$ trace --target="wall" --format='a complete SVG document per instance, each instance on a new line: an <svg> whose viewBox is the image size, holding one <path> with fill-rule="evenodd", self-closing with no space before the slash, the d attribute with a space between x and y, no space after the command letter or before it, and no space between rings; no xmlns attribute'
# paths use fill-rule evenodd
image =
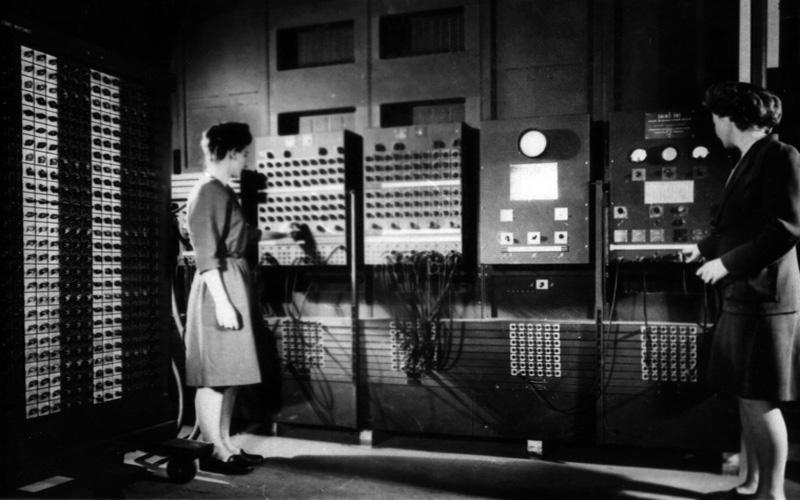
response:
<svg viewBox="0 0 800 500"><path fill-rule="evenodd" d="M568 0L556 2L541 0L410 0L274 1L236 0L227 3L209 2L186 11L181 27L181 40L174 53L176 70L182 82L174 118L178 127L175 148L182 150L185 171L201 169L197 141L202 130L219 120L248 120L256 135L277 135L279 115L334 109L354 109L352 126L356 131L379 126L382 103L463 99L465 122L477 127L481 120L593 112L600 121L608 111L695 108L705 87L713 81L736 78L738 10L725 0L690 1L640 0ZM387 59L380 59L379 24L381 16L462 6L464 14L464 51ZM354 22L354 62L278 71L276 30L322 24L339 21Z"/></svg>
<svg viewBox="0 0 800 500"><path fill-rule="evenodd" d="M475 126L483 119L586 112L589 99L588 63L589 53L588 1L571 0L553 8L550 2L488 2L453 0L437 0L433 2L394 2L386 0L350 0L338 2L272 2L266 7L255 1L237 0L232 8L189 11L182 27L182 42L175 55L177 63L182 66L183 98L176 117L186 139L175 145L189 159L184 168L191 172L201 168L196 143L201 131L216 121L236 119L249 121L256 135L277 135L280 114L353 107L355 130L379 126L382 103L463 99L465 121ZM464 50L459 52L387 59L380 59L378 38L380 16L439 8L464 7ZM276 32L281 29L345 20L354 21L354 62L327 66L278 70ZM493 95L497 95L496 110L481 104ZM235 24L235 30L221 28Z"/></svg>
<svg viewBox="0 0 800 500"><path fill-rule="evenodd" d="M702 2L683 0L673 2L621 0L614 5L616 31L615 42L614 86L615 94L614 110L623 111L642 109L694 107L702 97L702 92L710 83L720 80L735 80L737 76L738 52L738 4L722 0L709 0Z"/></svg>
<svg viewBox="0 0 800 500"><path fill-rule="evenodd" d="M589 77L590 46L589 3L583 0L571 0L555 2L515 0L497 2L496 64L497 70L497 118L501 119L560 114L587 114L591 85Z"/></svg>
<svg viewBox="0 0 800 500"><path fill-rule="evenodd" d="M181 130L182 143L174 145L183 151L185 171L197 171L202 169L202 156L198 145L203 130L216 123L224 121L244 121L250 124L254 136L268 133L267 111L268 105L266 54L267 42L266 10L263 3L246 0L235 0L226 2L218 2L187 10L182 25L182 42L177 55L183 63L180 74L180 99L182 106L173 114Z"/></svg>

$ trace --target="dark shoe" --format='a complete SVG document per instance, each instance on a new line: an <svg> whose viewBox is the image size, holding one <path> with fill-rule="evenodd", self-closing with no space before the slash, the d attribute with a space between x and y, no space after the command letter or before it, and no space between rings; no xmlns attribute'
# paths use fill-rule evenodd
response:
<svg viewBox="0 0 800 500"><path fill-rule="evenodd" d="M220 473L227 475L241 475L246 474L252 471L253 467L245 463L236 455L232 455L225 462L215 457L208 457L200 460L200 467L203 471Z"/></svg>
<svg viewBox="0 0 800 500"><path fill-rule="evenodd" d="M255 454L251 454L246 452L241 448L240 451L237 455L233 455L241 462L249 465L259 465L264 463L265 457Z"/></svg>

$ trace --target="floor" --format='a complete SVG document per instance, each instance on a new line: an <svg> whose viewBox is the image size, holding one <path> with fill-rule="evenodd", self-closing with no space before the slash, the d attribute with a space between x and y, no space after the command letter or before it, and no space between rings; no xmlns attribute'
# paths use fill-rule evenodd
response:
<svg viewBox="0 0 800 500"><path fill-rule="evenodd" d="M388 440L372 446L243 433L235 436L234 442L250 452L270 457L250 475L232 477L200 471L193 481L179 485L168 480L163 466L142 467L143 462L156 463L159 457L149 457L141 452L131 452L126 457L125 477L107 476L106 489L89 490L67 484L28 497L52 497L193 498L334 499L463 499L486 498L553 499L677 499L696 498L704 493L732 488L737 482L736 476L720 474L711 470L719 465L674 452L657 454L653 450L593 449L558 449L542 458L498 456L502 451L490 443L461 442L461 447L469 453L454 453L460 443L426 439L413 444L417 449L407 449L408 442ZM787 496L800 499L800 463L793 461L787 475ZM425 451L418 448L438 448L438 451Z"/></svg>

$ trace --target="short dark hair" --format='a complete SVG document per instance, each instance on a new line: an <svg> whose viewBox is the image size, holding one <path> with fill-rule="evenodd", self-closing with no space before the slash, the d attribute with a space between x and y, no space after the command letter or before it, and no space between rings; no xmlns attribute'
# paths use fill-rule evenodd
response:
<svg viewBox="0 0 800 500"><path fill-rule="evenodd" d="M204 132L201 142L201 147L209 159L217 161L222 160L230 151L241 152L251 143L253 139L249 127L246 123L232 122L225 122L213 126Z"/></svg>
<svg viewBox="0 0 800 500"><path fill-rule="evenodd" d="M771 130L780 123L782 116L782 104L780 98L774 94L762 88L752 84L741 82L722 82L713 84L706 90L703 105L713 113L721 117L729 117L734 124L741 130L746 130L754 126Z"/></svg>

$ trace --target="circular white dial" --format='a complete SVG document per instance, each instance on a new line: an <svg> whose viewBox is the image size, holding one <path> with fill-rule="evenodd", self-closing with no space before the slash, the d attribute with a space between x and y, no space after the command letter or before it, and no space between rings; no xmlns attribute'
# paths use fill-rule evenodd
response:
<svg viewBox="0 0 800 500"><path fill-rule="evenodd" d="M672 146L666 146L661 152L661 157L664 161L669 162L673 161L678 157L678 152L676 148Z"/></svg>
<svg viewBox="0 0 800 500"><path fill-rule="evenodd" d="M704 146L697 146L693 149L692 154L692 158L697 159L703 159L707 158L709 154L709 149Z"/></svg>
<svg viewBox="0 0 800 500"><path fill-rule="evenodd" d="M631 162L636 163L640 163L645 161L647 157L647 153L645 149L641 148L636 148L630 153L629 158Z"/></svg>
<svg viewBox="0 0 800 500"><path fill-rule="evenodd" d="M539 156L544 152L547 147L548 143L547 137L539 130L528 130L520 136L518 143L518 148L522 154L530 158L534 158Z"/></svg>

